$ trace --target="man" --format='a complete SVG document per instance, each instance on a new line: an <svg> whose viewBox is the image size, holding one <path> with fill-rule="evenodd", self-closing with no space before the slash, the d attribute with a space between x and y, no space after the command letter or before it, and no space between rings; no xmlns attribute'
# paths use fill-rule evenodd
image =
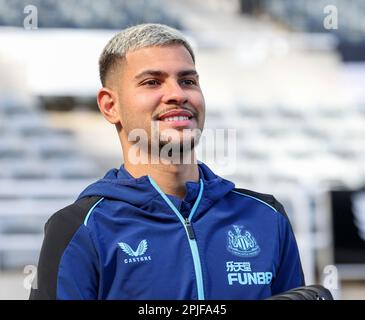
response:
<svg viewBox="0 0 365 320"><path fill-rule="evenodd" d="M116 35L106 46L100 58L100 76L103 87L98 93L98 105L104 117L116 127L123 151L124 165L107 173L104 178L86 188L75 203L54 214L46 224L44 241L39 259L37 289L32 290L30 299L262 299L305 284L297 246L290 224L282 206L272 196L235 188L233 183L215 175L205 164L197 163L194 150L204 125L205 107L192 48L177 30L158 24L145 24L129 28Z"/></svg>

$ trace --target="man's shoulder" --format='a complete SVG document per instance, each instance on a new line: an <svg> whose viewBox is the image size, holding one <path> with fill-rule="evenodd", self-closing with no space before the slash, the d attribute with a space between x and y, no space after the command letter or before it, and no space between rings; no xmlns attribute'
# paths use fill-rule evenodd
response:
<svg viewBox="0 0 365 320"><path fill-rule="evenodd" d="M48 220L45 225L44 238L40 254L38 266L38 290L32 289L30 299L56 299L57 295L57 284L61 260L63 258L65 251L73 240L75 235L82 226L89 211L99 201L101 197L88 197L82 198L54 213ZM80 249L82 244L75 247ZM87 231L81 235L89 234ZM82 249L88 250L87 246ZM74 241L79 241L79 239Z"/></svg>
<svg viewBox="0 0 365 320"><path fill-rule="evenodd" d="M75 202L59 210L52 215L48 220L46 224L46 228L51 226L54 228L62 228L70 230L74 230L78 228L82 224L83 224L89 212L93 207L102 197L98 196L91 196L76 200Z"/></svg>
<svg viewBox="0 0 365 320"><path fill-rule="evenodd" d="M271 194L262 193L247 189L239 188L234 188L232 191L235 193L240 194L243 196L245 196L256 200L271 208L273 210L287 217L285 210L282 204Z"/></svg>

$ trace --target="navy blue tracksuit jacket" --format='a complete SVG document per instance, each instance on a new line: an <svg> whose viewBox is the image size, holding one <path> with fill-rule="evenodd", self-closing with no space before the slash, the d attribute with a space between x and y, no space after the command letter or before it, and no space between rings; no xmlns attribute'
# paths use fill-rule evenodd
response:
<svg viewBox="0 0 365 320"><path fill-rule="evenodd" d="M263 299L305 284L298 249L293 232L283 207L273 196L235 188L233 183L216 175L203 163L199 163L200 181L186 183L187 191L184 199L164 194L149 175L135 179L123 168L110 170L104 178L89 186L83 191L75 203L55 213L46 223L44 240L39 260L37 289L32 289L30 299L232 299Z"/></svg>

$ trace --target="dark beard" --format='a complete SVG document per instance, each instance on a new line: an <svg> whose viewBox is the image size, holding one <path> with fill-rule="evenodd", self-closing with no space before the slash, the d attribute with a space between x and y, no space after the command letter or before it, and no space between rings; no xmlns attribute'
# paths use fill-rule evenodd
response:
<svg viewBox="0 0 365 320"><path fill-rule="evenodd" d="M190 141L185 141L182 143L170 145L168 150L162 150L171 142L169 141L161 141L160 139L159 148L159 155L166 158L166 155L170 161L175 164L182 164L184 163L184 159L187 159L188 163L190 163L191 155L197 143L193 137ZM160 154L163 153L165 154Z"/></svg>
<svg viewBox="0 0 365 320"><path fill-rule="evenodd" d="M190 141L182 143L179 143L179 148L180 154L188 152L191 152L195 147L195 140L193 137ZM159 146L159 150L161 153L162 148L171 142L169 141L160 141ZM168 153L169 156L172 156L172 151L176 148L171 148Z"/></svg>

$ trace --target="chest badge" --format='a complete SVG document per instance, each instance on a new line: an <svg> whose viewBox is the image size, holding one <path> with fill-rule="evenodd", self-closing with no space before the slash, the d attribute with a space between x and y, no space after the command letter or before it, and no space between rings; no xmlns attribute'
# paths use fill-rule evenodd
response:
<svg viewBox="0 0 365 320"><path fill-rule="evenodd" d="M227 250L233 254L237 256L244 257L253 257L258 255L260 251L260 248L251 232L243 228L243 226L233 225L233 230L229 230L227 236Z"/></svg>
<svg viewBox="0 0 365 320"><path fill-rule="evenodd" d="M136 250L134 251L128 244L123 242L119 242L118 244L123 251L130 256L135 257L137 257L143 255L146 251L148 247L147 242L147 240L142 240L139 244Z"/></svg>
<svg viewBox="0 0 365 320"><path fill-rule="evenodd" d="M117 243L122 250L122 251L130 257L124 259L124 263L132 263L145 261L149 261L151 260L151 256L149 255L145 255L148 248L148 245L147 240L143 239L139 244L136 250L133 250L131 246L126 243L122 242Z"/></svg>

